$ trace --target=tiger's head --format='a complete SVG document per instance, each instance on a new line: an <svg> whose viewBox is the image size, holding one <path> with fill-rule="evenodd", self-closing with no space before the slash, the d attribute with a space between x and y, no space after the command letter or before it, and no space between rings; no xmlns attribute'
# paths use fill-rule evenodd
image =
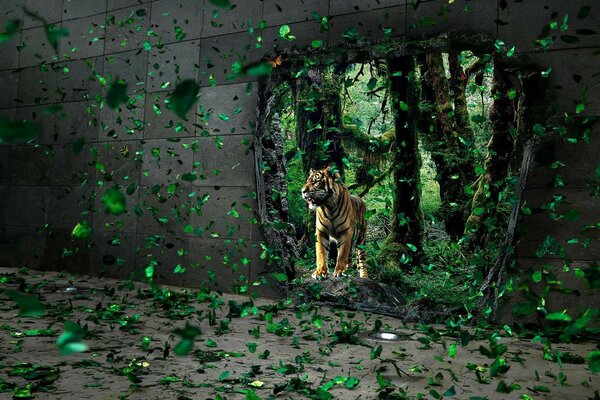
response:
<svg viewBox="0 0 600 400"><path fill-rule="evenodd" d="M302 197L308 204L310 210L314 210L321 205L335 192L334 187L337 185L336 180L340 175L332 172L329 166L326 169L316 170L311 169L309 176L305 184L301 190Z"/></svg>

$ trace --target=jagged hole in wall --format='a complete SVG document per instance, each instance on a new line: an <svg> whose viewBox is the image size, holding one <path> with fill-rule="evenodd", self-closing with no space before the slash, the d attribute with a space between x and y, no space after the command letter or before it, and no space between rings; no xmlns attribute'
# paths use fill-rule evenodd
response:
<svg viewBox="0 0 600 400"><path fill-rule="evenodd" d="M398 289L411 305L433 303L447 310L459 309L476 295L494 267L506 268L510 262L516 213L532 150L531 133L526 116L528 75L491 51L448 46L401 52L390 57L354 56L323 58L320 62L284 65L263 83L259 138L260 144L258 173L264 181L263 201L273 217L267 225L274 231L284 232L278 246L293 243L286 255L288 275L301 282L315 270L315 212L309 210L300 193L311 171L329 168L352 194L360 196L366 204L367 240L360 247L366 251L369 278ZM332 242L328 263L330 274L335 270L337 247ZM347 275L358 276L355 256ZM277 62L285 61L285 56L277 56Z"/></svg>

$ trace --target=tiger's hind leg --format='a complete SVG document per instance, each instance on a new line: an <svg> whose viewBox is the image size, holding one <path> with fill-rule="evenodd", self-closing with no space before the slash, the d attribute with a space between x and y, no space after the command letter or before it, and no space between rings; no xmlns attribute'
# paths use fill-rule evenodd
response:
<svg viewBox="0 0 600 400"><path fill-rule="evenodd" d="M363 222L358 236L356 244L357 266L360 278L368 278L368 274L366 264L366 252L365 248L366 238L366 227L364 222Z"/></svg>

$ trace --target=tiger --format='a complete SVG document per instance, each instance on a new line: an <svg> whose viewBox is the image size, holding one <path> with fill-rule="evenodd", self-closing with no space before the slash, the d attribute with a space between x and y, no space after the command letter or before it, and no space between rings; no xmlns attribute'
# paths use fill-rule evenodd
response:
<svg viewBox="0 0 600 400"><path fill-rule="evenodd" d="M340 175L332 171L330 167L318 170L310 170L308 179L301 190L301 195L311 211L316 211L316 270L312 273L312 278L325 278L329 274L327 263L330 241L336 242L338 252L333 277L344 276L348 267L351 263L353 242L356 244L357 262L358 271L361 278L369 278L366 266L366 253L364 249L366 238L365 203L360 197L351 195L345 185L339 181Z"/></svg>

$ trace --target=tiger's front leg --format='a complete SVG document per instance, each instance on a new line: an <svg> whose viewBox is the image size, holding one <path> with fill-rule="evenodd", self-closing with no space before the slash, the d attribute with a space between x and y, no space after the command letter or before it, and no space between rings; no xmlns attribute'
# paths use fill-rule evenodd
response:
<svg viewBox="0 0 600 400"><path fill-rule="evenodd" d="M351 250L352 242L352 232L348 233L338 239L337 247L338 245L338 252L335 270L333 275L336 277L344 276L348 267Z"/></svg>
<svg viewBox="0 0 600 400"><path fill-rule="evenodd" d="M329 237L317 230L316 235L316 269L311 276L316 279L319 278L323 278L328 276L327 260L329 245Z"/></svg>

